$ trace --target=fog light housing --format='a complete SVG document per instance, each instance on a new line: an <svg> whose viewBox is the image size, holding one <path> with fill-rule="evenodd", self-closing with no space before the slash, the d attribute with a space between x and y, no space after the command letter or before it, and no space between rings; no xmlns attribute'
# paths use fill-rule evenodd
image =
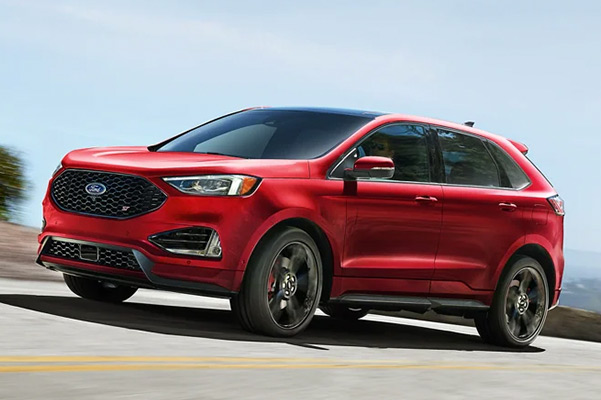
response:
<svg viewBox="0 0 601 400"><path fill-rule="evenodd" d="M213 234L212 234L207 246L206 251L206 256L213 257L220 257L222 253L220 238L216 231L213 231Z"/></svg>
<svg viewBox="0 0 601 400"><path fill-rule="evenodd" d="M159 247L171 253L175 254L217 258L221 258L222 252L220 238L217 232L213 229L205 227L191 227L164 232L153 235L149 237L149 241Z"/></svg>

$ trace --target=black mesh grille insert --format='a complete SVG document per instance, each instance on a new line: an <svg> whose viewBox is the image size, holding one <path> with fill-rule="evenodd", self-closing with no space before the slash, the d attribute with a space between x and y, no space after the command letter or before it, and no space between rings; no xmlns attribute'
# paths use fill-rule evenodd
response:
<svg viewBox="0 0 601 400"><path fill-rule="evenodd" d="M44 247L42 254L60 258L78 261L115 268L131 270L141 270L136 258L131 250L123 250L105 247L95 244L81 244L74 242L61 241L50 238ZM97 248L97 257L90 257L89 248ZM81 258L82 250L81 246L87 246L85 258Z"/></svg>
<svg viewBox="0 0 601 400"><path fill-rule="evenodd" d="M141 177L103 172L80 170L71 169L65 171L56 178L52 185L52 196L58 207L65 211L106 217L121 218L127 218L143 214L158 209L166 200L165 194L149 181ZM101 194L89 194L86 189L91 184L101 184L106 190Z"/></svg>

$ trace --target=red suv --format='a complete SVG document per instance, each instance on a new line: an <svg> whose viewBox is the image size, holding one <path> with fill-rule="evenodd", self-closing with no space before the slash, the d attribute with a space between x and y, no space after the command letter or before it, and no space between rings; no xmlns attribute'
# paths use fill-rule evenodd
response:
<svg viewBox="0 0 601 400"><path fill-rule="evenodd" d="M317 307L334 318L359 319L371 310L433 311L473 318L480 334L486 342L508 346L527 346L542 330L548 310L558 303L563 270L563 203L549 182L526 157L525 145L464 125L405 115L318 108L253 108L223 116L153 146L80 149L67 154L52 177L44 203L44 227L40 237L38 264L63 273L66 283L75 294L91 300L122 302L142 287L230 298L232 309L245 329L273 336L293 336L307 327Z"/></svg>

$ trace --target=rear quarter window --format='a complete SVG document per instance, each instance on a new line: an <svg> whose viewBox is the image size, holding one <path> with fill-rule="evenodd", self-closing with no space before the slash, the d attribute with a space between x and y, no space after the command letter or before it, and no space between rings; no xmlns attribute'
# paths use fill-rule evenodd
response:
<svg viewBox="0 0 601 400"><path fill-rule="evenodd" d="M514 159L495 143L487 142L487 145L501 171L503 183L503 186L507 187L511 187L515 189L520 189L529 185L530 181L528 177Z"/></svg>

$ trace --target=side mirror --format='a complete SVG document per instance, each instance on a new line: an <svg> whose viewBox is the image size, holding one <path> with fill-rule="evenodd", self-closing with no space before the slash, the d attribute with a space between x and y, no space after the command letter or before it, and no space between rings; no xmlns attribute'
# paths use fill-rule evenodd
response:
<svg viewBox="0 0 601 400"><path fill-rule="evenodd" d="M389 158L376 156L368 156L357 159L355 162L352 170L350 169L345 169L345 179L350 180L355 180L358 178L372 178L389 179L393 177L395 169L393 160Z"/></svg>

